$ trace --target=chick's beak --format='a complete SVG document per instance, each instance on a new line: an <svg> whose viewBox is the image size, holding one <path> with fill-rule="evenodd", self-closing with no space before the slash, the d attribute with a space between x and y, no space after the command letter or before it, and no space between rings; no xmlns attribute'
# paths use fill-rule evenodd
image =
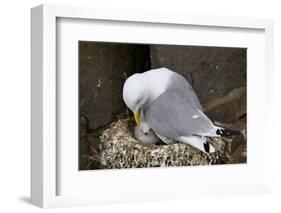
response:
<svg viewBox="0 0 281 213"><path fill-rule="evenodd" d="M134 114L135 121L138 126L140 123L140 110L137 110Z"/></svg>

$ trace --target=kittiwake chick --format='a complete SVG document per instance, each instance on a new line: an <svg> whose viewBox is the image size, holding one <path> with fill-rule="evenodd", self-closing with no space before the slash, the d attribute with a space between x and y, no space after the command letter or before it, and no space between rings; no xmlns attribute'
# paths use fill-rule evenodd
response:
<svg viewBox="0 0 281 213"><path fill-rule="evenodd" d="M136 139L140 142L144 144L155 144L161 140L157 137L153 131L146 122L141 122L140 124L135 126L134 131L134 135Z"/></svg>

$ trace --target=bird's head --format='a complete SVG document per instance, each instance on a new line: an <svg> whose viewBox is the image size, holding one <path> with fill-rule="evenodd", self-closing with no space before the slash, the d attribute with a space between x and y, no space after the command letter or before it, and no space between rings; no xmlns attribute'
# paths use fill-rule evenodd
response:
<svg viewBox="0 0 281 213"><path fill-rule="evenodd" d="M123 99L128 108L134 113L134 117L137 124L137 125L140 124L140 115L142 107L145 105L148 99L148 94L146 91L146 83L143 79L141 75L137 73L129 77L125 82L123 88Z"/></svg>

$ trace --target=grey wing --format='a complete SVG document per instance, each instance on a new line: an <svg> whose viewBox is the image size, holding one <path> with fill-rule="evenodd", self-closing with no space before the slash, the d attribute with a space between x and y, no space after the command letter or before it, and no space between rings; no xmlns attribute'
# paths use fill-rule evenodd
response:
<svg viewBox="0 0 281 213"><path fill-rule="evenodd" d="M155 132L156 133L162 136L173 139L181 136L202 135L206 135L206 133L212 132L214 128L213 124L201 110L193 106L190 99L189 94L187 94L181 90L173 89L175 90L169 90L164 93L158 97L155 101L144 109L144 118L146 121Z"/></svg>
<svg viewBox="0 0 281 213"><path fill-rule="evenodd" d="M174 90L174 89L178 90L182 90L186 95L189 99L191 104L193 105L193 107L200 109L202 112L203 110L202 106L198 98L189 82L181 75L175 72L172 77L171 79L171 83L168 87L167 90Z"/></svg>

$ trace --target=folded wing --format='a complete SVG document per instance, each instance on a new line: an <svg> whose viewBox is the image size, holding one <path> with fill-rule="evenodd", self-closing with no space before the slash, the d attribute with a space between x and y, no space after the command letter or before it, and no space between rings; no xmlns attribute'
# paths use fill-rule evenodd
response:
<svg viewBox="0 0 281 213"><path fill-rule="evenodd" d="M145 108L143 112L145 120L156 133L162 136L173 139L183 136L191 136L195 135L200 136L208 136L215 135L215 128L213 124L210 120L201 110L201 108L195 106L187 92L180 89L170 89L165 92L158 97L155 101Z"/></svg>

